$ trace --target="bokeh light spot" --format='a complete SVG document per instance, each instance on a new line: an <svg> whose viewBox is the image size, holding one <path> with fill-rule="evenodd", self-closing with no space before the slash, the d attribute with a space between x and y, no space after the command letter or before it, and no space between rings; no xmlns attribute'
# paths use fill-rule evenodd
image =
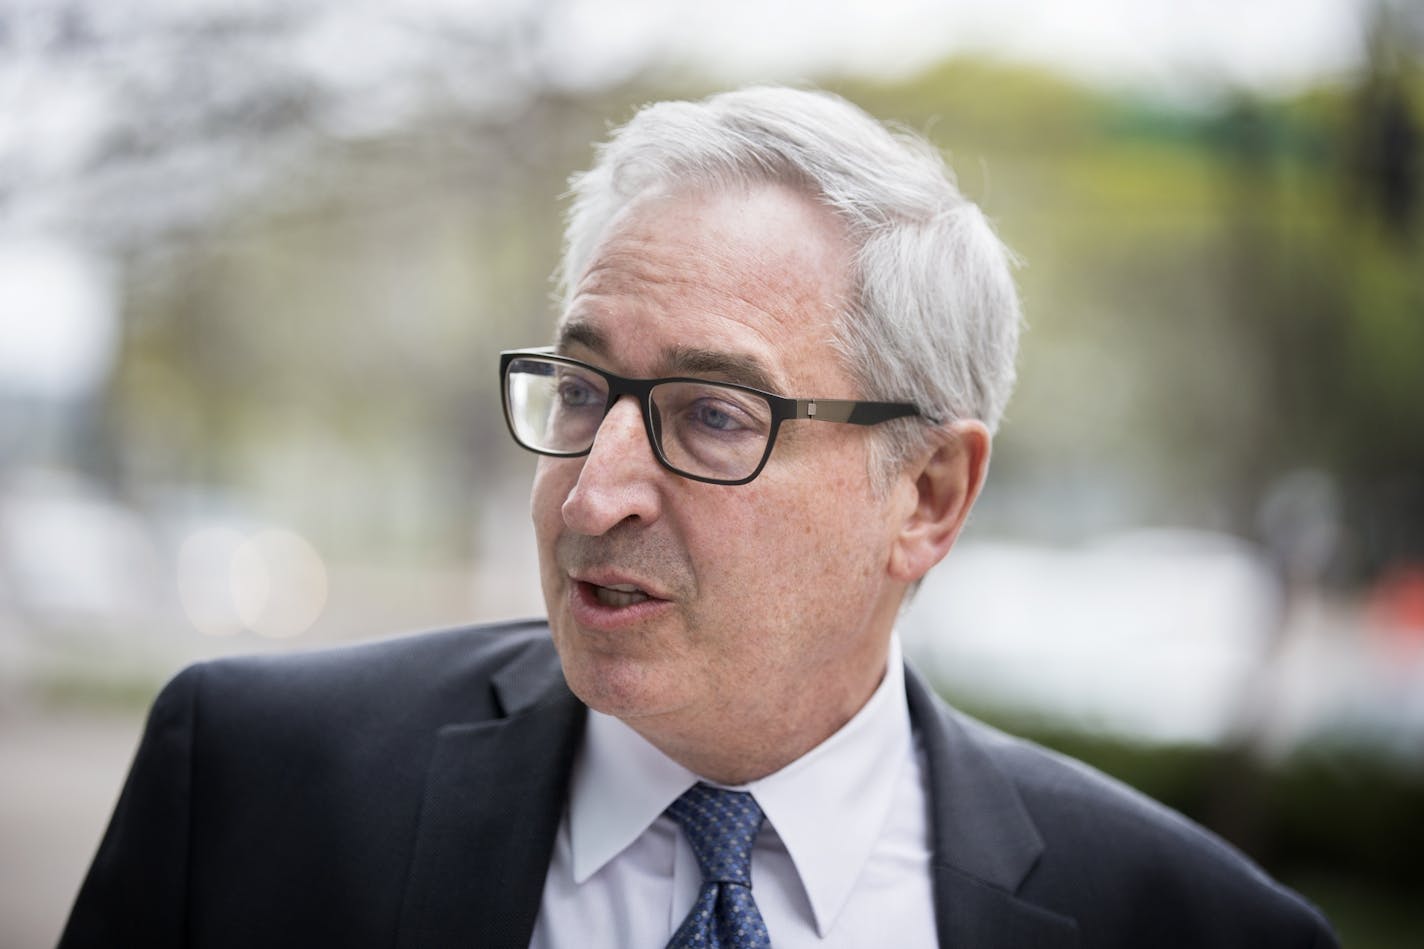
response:
<svg viewBox="0 0 1424 949"><path fill-rule="evenodd" d="M310 629L325 609L328 591L327 567L312 545L294 531L266 528L249 534L229 527L202 528L188 537L180 549L177 568L178 593L185 613L198 631L207 636L229 636L245 630L273 639L297 637Z"/></svg>

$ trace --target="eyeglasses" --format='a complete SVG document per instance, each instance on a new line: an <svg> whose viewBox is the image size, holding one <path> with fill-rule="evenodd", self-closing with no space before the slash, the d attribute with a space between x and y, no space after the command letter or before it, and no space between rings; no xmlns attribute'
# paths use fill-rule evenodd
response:
<svg viewBox="0 0 1424 949"><path fill-rule="evenodd" d="M639 402L648 438L660 463L675 474L701 482L730 485L747 484L758 475L769 459L781 422L800 419L866 425L925 414L912 404L845 400L791 399L738 384L679 377L644 379L622 377L577 360L553 354L551 348L503 351L500 366L506 422L515 440L527 450L554 457L575 457L589 453L605 416L622 396L633 395Z"/></svg>

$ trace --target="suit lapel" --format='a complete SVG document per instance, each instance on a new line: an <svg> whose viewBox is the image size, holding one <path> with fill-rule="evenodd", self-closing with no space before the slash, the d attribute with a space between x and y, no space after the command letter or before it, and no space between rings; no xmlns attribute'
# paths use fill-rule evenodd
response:
<svg viewBox="0 0 1424 949"><path fill-rule="evenodd" d="M530 941L553 845L563 809L570 770L582 734L585 710L564 684L551 652L532 650L497 674L492 685L506 718L487 722L447 725L439 730L428 774L425 796L403 908L399 946L459 945L526 947Z"/></svg>
<svg viewBox="0 0 1424 949"><path fill-rule="evenodd" d="M1014 895L1043 852L1044 844L1015 787L972 734L907 667L906 688L912 718L922 737L929 769L932 806L935 911L940 945L989 949L1047 949L1077 946L1076 923Z"/></svg>
<svg viewBox="0 0 1424 949"><path fill-rule="evenodd" d="M525 947L531 938L554 840L562 815L572 763L582 736L586 710L566 688L551 652L531 650L495 676L493 684L504 719L441 727L433 751L401 921L399 946L465 945ZM932 806L935 912L940 945L981 949L1067 949L1078 945L1076 923L1014 895L1043 851L1043 842L1014 785L965 727L908 668L905 683L912 718L923 739L929 769Z"/></svg>

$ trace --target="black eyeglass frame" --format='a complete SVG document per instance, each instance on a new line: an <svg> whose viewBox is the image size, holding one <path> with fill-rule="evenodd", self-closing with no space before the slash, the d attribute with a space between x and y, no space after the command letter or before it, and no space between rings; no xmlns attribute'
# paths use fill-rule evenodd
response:
<svg viewBox="0 0 1424 949"><path fill-rule="evenodd" d="M557 354L551 346L504 351L500 353L501 398L507 427L517 444L529 451L551 457L580 457L591 453L593 443L581 451L562 452L533 447L521 439L515 426L509 400L509 368L515 360L528 357L564 364L590 372L604 379L608 387L608 396L603 411L604 419L622 396L631 395L638 400L648 442L661 466L679 476L703 483L733 486L749 483L760 474L770 457L782 422L793 420L823 421L869 426L904 417L921 417L933 425L939 422L911 403L831 399L795 399L737 383L682 376L640 379L621 376L579 360ZM715 384L763 398L771 408L771 423L762 457L752 472L741 479L718 479L690 473L675 466L665 457L656 432L658 423L653 416L651 393L656 386L670 383Z"/></svg>

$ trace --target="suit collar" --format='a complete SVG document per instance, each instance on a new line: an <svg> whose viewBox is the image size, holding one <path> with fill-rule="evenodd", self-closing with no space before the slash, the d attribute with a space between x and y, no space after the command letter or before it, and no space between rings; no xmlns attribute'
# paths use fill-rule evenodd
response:
<svg viewBox="0 0 1424 949"><path fill-rule="evenodd" d="M531 644L494 673L490 678L491 688L499 713L506 717L516 716L545 702L556 703L573 698L564 681L558 658L546 631L545 637Z"/></svg>
<svg viewBox="0 0 1424 949"><path fill-rule="evenodd" d="M587 711L565 686L554 651L543 644L522 652L490 679L495 701L504 718L486 722L447 725L439 730L433 751L402 912L399 945L406 947L467 943L493 947L529 945L555 837L563 811L572 764L582 738ZM936 921L941 945L1049 949L1077 946L1075 923L1014 895L1042 854L1044 843L1013 782L992 759L984 736L941 703L912 670L906 669L906 692L913 722L923 738L931 788Z"/></svg>
<svg viewBox="0 0 1424 949"><path fill-rule="evenodd" d="M929 772L932 809L932 842L936 921L941 945L988 947L1068 947L1078 944L1075 922L1018 897L1016 893L1042 855L1045 844L1013 781L1002 771L989 752L986 737L940 702L912 670L907 668L906 689L913 722L922 736Z"/></svg>
<svg viewBox="0 0 1424 949"><path fill-rule="evenodd" d="M399 945L406 947L467 944L493 947L529 945L554 842L564 806L569 774L583 732L586 710L566 687L551 648L528 648L490 680L503 718L485 722L446 725L438 731L432 756L402 912Z"/></svg>

